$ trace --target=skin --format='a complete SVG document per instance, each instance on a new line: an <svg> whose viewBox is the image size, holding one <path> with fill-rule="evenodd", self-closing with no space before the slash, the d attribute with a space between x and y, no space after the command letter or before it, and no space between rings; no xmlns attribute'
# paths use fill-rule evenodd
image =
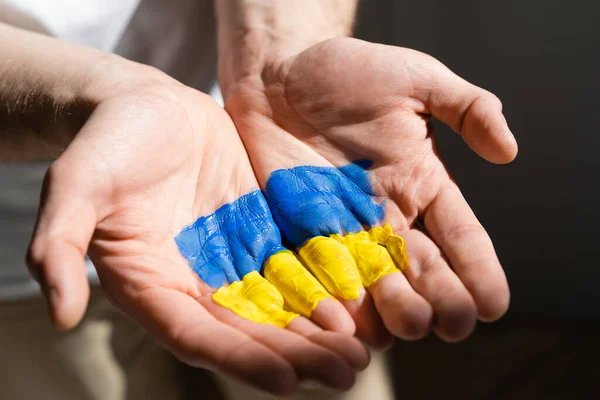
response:
<svg viewBox="0 0 600 400"><path fill-rule="evenodd" d="M356 371L366 367L370 356L361 344L349 335L324 331L305 318L297 318L285 329L252 323L215 304L211 298L212 290L194 274L176 247L174 237L184 226L251 191L258 186L242 143L228 114L206 95L184 86L156 70L92 50L0 25L1 59L11 61L0 66L0 92L3 96L2 111L10 121L2 131L2 143L17 147L21 139L41 146L22 147L21 160L41 159L54 152L59 155L49 169L45 179L40 210L27 259L31 272L41 284L53 322L61 331L77 325L86 308L89 292L84 263L86 252L93 261L104 289L112 303L147 330L184 362L233 376L274 394L290 394L302 380L315 380L328 387L343 390L352 387ZM21 123L23 113L13 113L18 102L9 103L9 99L21 99L33 90L37 97L28 98L25 107L50 107L50 117L39 131ZM15 156L5 152L2 160Z"/></svg>
<svg viewBox="0 0 600 400"><path fill-rule="evenodd" d="M405 274L392 274L377 281L360 299L344 303L356 323L358 336L371 346L382 349L391 346L392 335L408 340L423 338L431 329L442 339L451 342L462 340L472 332L477 320L492 321L501 317L509 306L509 291L506 279L490 239L452 179L437 151L430 121L432 116L447 124L458 133L475 152L490 162L505 163L512 161L518 152L516 142L503 116L501 103L494 95L461 79L434 58L412 50L340 37L350 31L344 20L332 19L328 30L310 28L302 20L320 19L309 14L282 12L287 3L275 1L259 8L245 1L224 1L218 13L223 31L229 25L222 21L242 21L244 28L220 33L220 49L231 49L221 58L220 75L227 110L233 118L250 157L257 178L263 189L272 171L302 165L341 166L358 159L372 159L371 179L378 199L386 201L386 220L405 241L412 265ZM334 2L309 2L306 8L331 6Z"/></svg>

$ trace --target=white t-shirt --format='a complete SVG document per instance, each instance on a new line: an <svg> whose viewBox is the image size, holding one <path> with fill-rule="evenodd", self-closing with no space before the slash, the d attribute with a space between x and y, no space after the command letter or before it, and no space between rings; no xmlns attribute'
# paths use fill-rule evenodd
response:
<svg viewBox="0 0 600 400"><path fill-rule="evenodd" d="M219 90L215 84L216 52L214 17L211 0L85 0L0 0L4 4L35 18L54 36L63 40L88 46L109 52L115 52L127 58L157 67L185 84L210 93L222 104ZM28 274L24 259L36 217L42 180L48 164L0 164L0 300L15 300L39 295L39 287ZM98 280L93 267L88 261L88 276L93 284Z"/></svg>

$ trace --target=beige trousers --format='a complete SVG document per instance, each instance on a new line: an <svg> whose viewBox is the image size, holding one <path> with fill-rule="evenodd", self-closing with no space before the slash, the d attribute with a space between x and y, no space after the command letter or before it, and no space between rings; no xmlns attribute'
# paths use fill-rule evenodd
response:
<svg viewBox="0 0 600 400"><path fill-rule="evenodd" d="M43 300L37 299L12 303L0 303L0 398L10 400L63 400L67 399L86 400L123 400L136 399L151 400L190 399L265 400L274 398L229 378L217 377L217 385L212 379L214 375L181 364L134 323L117 311L109 302L100 289L94 288L92 293L88 310L82 323L73 331L62 334L56 333L50 325ZM386 400L394 399L383 356L375 355L369 368L360 374L356 385L350 392L341 394L329 394L322 391L303 389L290 398L296 400L356 400L368 398L368 394L377 394L376 399Z"/></svg>
<svg viewBox="0 0 600 400"><path fill-rule="evenodd" d="M59 335L49 325L44 304L41 299L12 303L0 303L0 399L14 400L61 399L91 400L160 399L200 399L259 400L272 398L230 379L212 376L204 371L187 367L178 362L132 322L123 316L112 307L99 289L93 289L87 315L77 330ZM383 357L375 354L371 366L360 374L355 388L348 393L333 395L317 391L303 390L290 399L385 400L394 398L392 386L398 398L407 399L551 399L577 399L598 398L597 383L600 379L600 324L593 321L535 321L511 318L492 324L481 324L470 339L458 344L449 345L432 336L414 343L398 341L390 352L391 379Z"/></svg>

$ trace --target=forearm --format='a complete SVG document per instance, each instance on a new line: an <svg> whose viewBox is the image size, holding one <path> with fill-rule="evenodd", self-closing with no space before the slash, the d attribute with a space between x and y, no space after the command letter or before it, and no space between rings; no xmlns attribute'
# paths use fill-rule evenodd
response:
<svg viewBox="0 0 600 400"><path fill-rule="evenodd" d="M357 5L357 0L307 0L301 1L279 0L260 1L252 0L215 0L218 24L219 80L225 96L231 83L245 78L259 76L265 65L279 62L317 43L332 37L350 35Z"/></svg>
<svg viewBox="0 0 600 400"><path fill-rule="evenodd" d="M37 161L55 158L67 145L86 120L99 100L99 91L93 88L100 80L100 76L109 73L106 68L110 56L101 52L16 28L0 23L0 162L17 161Z"/></svg>

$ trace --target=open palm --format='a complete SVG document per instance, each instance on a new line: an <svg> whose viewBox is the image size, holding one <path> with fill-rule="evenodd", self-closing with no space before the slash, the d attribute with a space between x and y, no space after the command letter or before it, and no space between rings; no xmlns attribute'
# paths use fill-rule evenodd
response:
<svg viewBox="0 0 600 400"><path fill-rule="evenodd" d="M259 182L266 191L269 205L276 208L301 184L309 188L319 186L308 176L298 178L295 168L304 166L341 167L358 160L369 160L373 164L366 170L372 189L373 201L386 209L382 222L390 224L396 234L404 237L411 262L407 271L388 275L375 282L359 299L344 302L357 324L357 334L369 344L384 348L391 342L387 330L400 337L410 339L422 337L432 328L443 339L453 341L465 338L473 329L477 318L486 321L498 319L508 308L509 292L506 280L490 239L449 175L436 149L429 117L434 116L459 132L472 149L491 162L502 163L511 161L516 156L516 144L501 112L501 104L494 95L461 79L432 57L412 50L369 43L349 38L336 38L318 44L291 58L265 68L260 76L249 76L229 87L226 96L226 108L232 116L245 145ZM301 247L302 232L314 235L346 234L345 222L334 218L321 221L318 228L309 221L310 205L299 205L295 218L275 217L284 237L297 247ZM345 200L335 201L330 198L323 207L331 207L331 215L352 214L361 227L370 228L372 224L357 209L342 210ZM284 170L294 171L292 176L305 181L293 183L289 190L269 190L271 179ZM353 179L340 173L338 180Z"/></svg>
<svg viewBox="0 0 600 400"><path fill-rule="evenodd" d="M184 361L230 374L274 393L290 393L300 379L316 379L331 387L348 388L352 383L355 369L364 367L369 357L360 344L349 336L322 330L305 318L297 318L284 330L271 325L260 325L241 318L211 300L214 289L200 279L180 253L175 238L184 227L255 190L258 186L243 146L227 113L208 97L162 76L132 89L124 82L108 89L111 95L99 102L91 116L67 149L49 170L46 179L40 215L30 250L30 266L50 300L53 319L59 327L70 328L80 319L85 309L89 289L83 265L85 253L90 254L103 286L113 304L137 321ZM265 224L257 240L269 235L279 240L279 234L266 207ZM256 259L256 270L264 260Z"/></svg>

